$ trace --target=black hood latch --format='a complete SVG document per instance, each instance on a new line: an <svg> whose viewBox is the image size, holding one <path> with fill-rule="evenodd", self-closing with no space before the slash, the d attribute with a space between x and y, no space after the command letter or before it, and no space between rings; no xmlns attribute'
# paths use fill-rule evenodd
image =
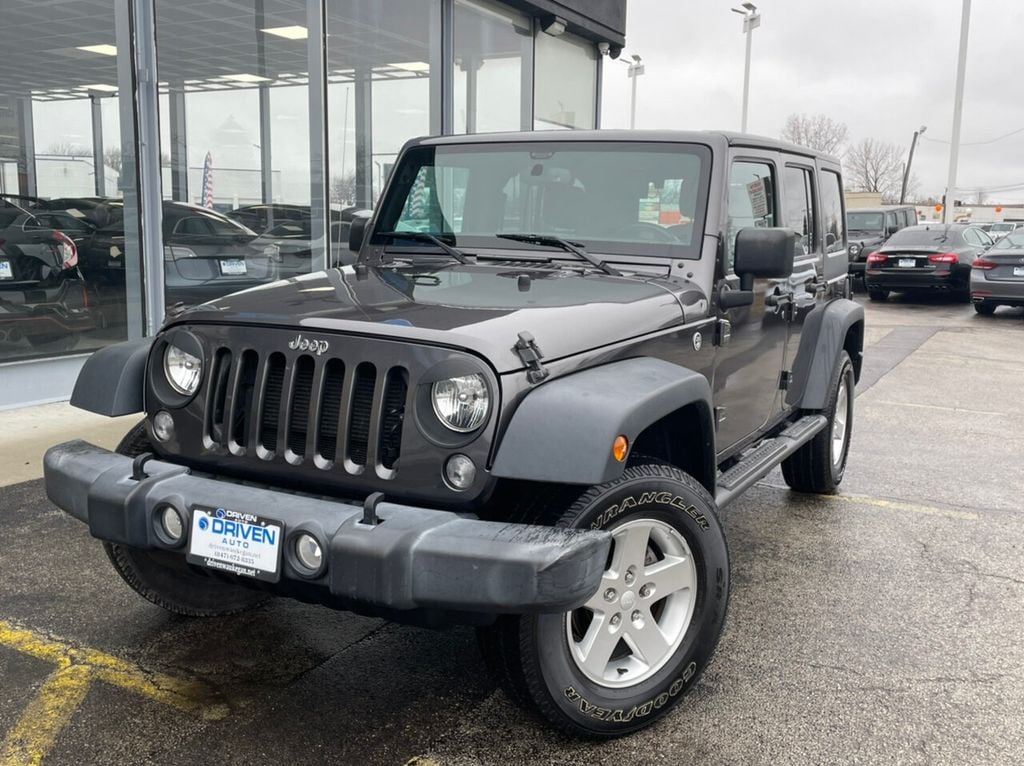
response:
<svg viewBox="0 0 1024 766"><path fill-rule="evenodd" d="M550 375L550 371L545 368L541 362L543 355L534 338L529 332L520 332L514 350L527 368L527 377L529 382L533 384L539 383Z"/></svg>

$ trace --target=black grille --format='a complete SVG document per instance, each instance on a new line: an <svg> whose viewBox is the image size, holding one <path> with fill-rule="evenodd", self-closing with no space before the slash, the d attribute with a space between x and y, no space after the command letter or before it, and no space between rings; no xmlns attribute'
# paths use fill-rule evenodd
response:
<svg viewBox="0 0 1024 766"><path fill-rule="evenodd" d="M295 365L292 391L287 444L290 451L298 456L305 456L314 371L314 363L312 357L304 356L298 359Z"/></svg>
<svg viewBox="0 0 1024 766"><path fill-rule="evenodd" d="M376 372L375 366L363 362L356 370L352 396L352 406L348 437L348 459L357 466L366 465L371 422Z"/></svg>
<svg viewBox="0 0 1024 766"><path fill-rule="evenodd" d="M400 456L405 409L409 390L409 373L404 367L380 368L369 362L347 365L344 360L304 354L289 358L279 351L264 357L252 348L234 356L226 347L213 351L205 419L207 439L239 457L257 454L265 460L275 460L287 447L286 461L296 464L310 461L323 470L346 470L352 474L370 466L383 479L393 479Z"/></svg>
<svg viewBox="0 0 1024 766"><path fill-rule="evenodd" d="M325 460L334 462L337 452L337 439L339 431L339 425L342 408L342 398L344 378L344 364L340 360L330 359L325 366L317 430L317 438L316 451Z"/></svg>
<svg viewBox="0 0 1024 766"><path fill-rule="evenodd" d="M270 451L276 450L279 427L281 408L281 398L285 374L285 360L283 354L275 353L270 356L266 372L266 377L260 421L259 441L264 448Z"/></svg>

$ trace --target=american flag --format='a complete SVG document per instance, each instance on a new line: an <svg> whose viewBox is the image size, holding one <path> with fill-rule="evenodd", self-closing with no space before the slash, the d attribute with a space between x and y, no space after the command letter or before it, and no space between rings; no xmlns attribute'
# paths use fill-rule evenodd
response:
<svg viewBox="0 0 1024 766"><path fill-rule="evenodd" d="M213 179L212 156L208 151L204 161L202 183L202 194L201 203L203 207L212 209L214 205L213 196L214 187L213 186Z"/></svg>

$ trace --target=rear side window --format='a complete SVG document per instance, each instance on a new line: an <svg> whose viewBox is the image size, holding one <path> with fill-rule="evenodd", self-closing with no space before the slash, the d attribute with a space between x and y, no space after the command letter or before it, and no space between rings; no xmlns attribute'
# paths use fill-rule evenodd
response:
<svg viewBox="0 0 1024 766"><path fill-rule="evenodd" d="M730 175L728 218L726 238L726 272L732 272L736 235L741 229L750 227L769 228L777 226L775 196L775 182L773 166L767 163L750 161L738 161L733 164Z"/></svg>
<svg viewBox="0 0 1024 766"><path fill-rule="evenodd" d="M843 211L843 199L841 179L837 173L829 171L823 171L820 176L821 213L825 240L825 251L829 253L843 251L845 247L845 231Z"/></svg>
<svg viewBox="0 0 1024 766"><path fill-rule="evenodd" d="M785 226L794 229L798 235L795 245L795 257L808 256L816 250L812 176L812 171L805 168L787 166L784 171L785 201Z"/></svg>

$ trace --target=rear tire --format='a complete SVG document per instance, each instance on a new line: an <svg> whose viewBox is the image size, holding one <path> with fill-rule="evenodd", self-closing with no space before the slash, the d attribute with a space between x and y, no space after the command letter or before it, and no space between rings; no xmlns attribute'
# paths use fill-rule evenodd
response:
<svg viewBox="0 0 1024 766"><path fill-rule="evenodd" d="M889 296L890 291L886 289L868 288L868 296L871 301L879 302L886 301Z"/></svg>
<svg viewBox="0 0 1024 766"><path fill-rule="evenodd" d="M481 649L492 672L512 699L535 711L555 727L574 736L603 739L625 735L649 725L668 712L696 682L711 659L724 625L729 592L728 551L713 499L696 480L674 467L650 463L628 466L619 479L588 489L564 513L552 505L532 519L533 523L611 531L615 538L602 584L586 606L564 613L501 616L496 624L477 630Z"/></svg>
<svg viewBox="0 0 1024 766"><path fill-rule="evenodd" d="M990 316L994 313L998 305L989 301L985 301L978 303L974 303L974 309L979 315Z"/></svg>
<svg viewBox="0 0 1024 766"><path fill-rule="evenodd" d="M147 600L173 614L192 617L226 616L253 608L270 597L266 594L197 574L185 568L167 566L163 561L181 557L161 551L147 551L111 543L104 543L104 549L114 569L130 588ZM140 423L123 438L116 451L121 454L133 457L153 450L144 423Z"/></svg>
<svg viewBox="0 0 1024 766"><path fill-rule="evenodd" d="M823 413L828 418L828 424L815 437L782 463L782 472L787 485L797 492L823 494L834 493L843 479L847 462L852 431L854 407L854 371L848 352L842 351L834 372L827 406Z"/></svg>

